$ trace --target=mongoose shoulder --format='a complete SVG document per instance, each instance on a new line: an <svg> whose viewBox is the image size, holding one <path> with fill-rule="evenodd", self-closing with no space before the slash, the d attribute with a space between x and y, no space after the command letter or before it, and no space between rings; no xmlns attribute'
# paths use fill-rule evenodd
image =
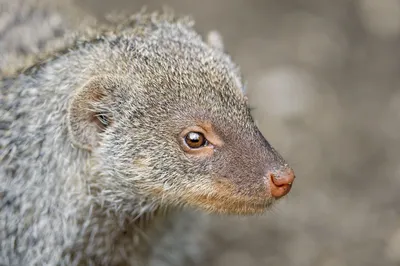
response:
<svg viewBox="0 0 400 266"><path fill-rule="evenodd" d="M240 71L223 49L222 41L214 35L207 39L197 33L191 20L166 13L139 13L122 20L118 19L86 30L60 34L54 48L39 49L22 68L2 65L0 78L0 265L181 265L188 261L194 262L201 253L196 244L197 236L201 237L203 213L251 215L265 212L274 202L289 192L294 176L293 171L262 135L253 120L244 94Z"/></svg>

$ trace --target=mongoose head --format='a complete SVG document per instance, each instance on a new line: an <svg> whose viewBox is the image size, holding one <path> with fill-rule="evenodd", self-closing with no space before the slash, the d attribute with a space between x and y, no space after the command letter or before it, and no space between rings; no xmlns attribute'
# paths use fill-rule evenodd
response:
<svg viewBox="0 0 400 266"><path fill-rule="evenodd" d="M113 68L99 71L91 76L84 85L76 89L70 103L68 120L71 139L75 145L90 152L98 191L127 206L139 198L146 202L174 206L186 205L215 213L236 214L252 214L264 212L269 206L289 192L294 178L294 172L264 137L253 121L243 88L239 70L224 51L221 40L214 32L208 40L204 40L186 24L162 23L144 37L120 36L106 44L109 50L108 62L115 64Z"/></svg>

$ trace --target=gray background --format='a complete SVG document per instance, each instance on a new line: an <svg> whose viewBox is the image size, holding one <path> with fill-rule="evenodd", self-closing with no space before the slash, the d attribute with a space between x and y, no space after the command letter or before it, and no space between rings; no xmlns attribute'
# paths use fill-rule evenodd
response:
<svg viewBox="0 0 400 266"><path fill-rule="evenodd" d="M215 218L210 235L209 257L205 265L248 265L307 266L311 265L336 266L400 265L400 143L400 93L399 89L400 71L399 35L400 31L400 1L396 0L205 0L156 1L122 0L105 1L85 0L76 2L90 13L100 16L111 10L139 11L145 3L151 11L166 5L180 13L192 15L200 32L218 29L223 36L227 50L241 67L248 82L249 98L255 108L254 115L267 139L283 154L295 169L297 176L291 195L263 217L241 218Z"/></svg>

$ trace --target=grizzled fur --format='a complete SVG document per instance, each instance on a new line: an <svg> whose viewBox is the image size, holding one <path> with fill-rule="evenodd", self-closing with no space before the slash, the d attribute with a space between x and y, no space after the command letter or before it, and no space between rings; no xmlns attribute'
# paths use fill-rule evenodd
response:
<svg viewBox="0 0 400 266"><path fill-rule="evenodd" d="M83 14L66 0L61 1L43 0L0 0L0 73L9 73L18 68L26 67L31 64L33 55L40 52L47 46L49 41L63 36L71 28L77 28L82 20ZM93 19L85 15L85 21L89 21ZM75 14L73 17L69 14Z"/></svg>
<svg viewBox="0 0 400 266"><path fill-rule="evenodd" d="M253 191L262 193L266 185L253 178L265 175L265 165L269 165L269 169L277 169L287 165L264 139L254 124L241 89L242 85L238 69L224 52L221 42L214 34L209 43L196 33L190 20L177 18L168 14L137 14L128 19L65 34L61 37L48 38L47 42L55 44L51 50L43 49L29 59L30 65L6 71L2 64L0 88L0 265L172 265L193 264L201 254L196 243L201 240L202 224L206 219L201 214L182 207L227 213L255 213L275 202L271 196L250 201ZM228 147L211 158L201 160L185 155L176 140L181 130L198 121L209 121ZM91 113L107 116L108 127L100 128L89 119ZM213 180L219 176L227 177L231 185L226 187L216 187ZM237 186L237 196L230 198L230 186Z"/></svg>

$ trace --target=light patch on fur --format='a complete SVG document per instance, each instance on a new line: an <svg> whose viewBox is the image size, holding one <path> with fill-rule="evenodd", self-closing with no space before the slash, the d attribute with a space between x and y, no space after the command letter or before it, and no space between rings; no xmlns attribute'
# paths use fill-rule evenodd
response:
<svg viewBox="0 0 400 266"><path fill-rule="evenodd" d="M221 35L218 31L214 30L212 31L210 31L207 36L207 43L212 47L218 50L223 51L224 51L224 46L223 39Z"/></svg>

